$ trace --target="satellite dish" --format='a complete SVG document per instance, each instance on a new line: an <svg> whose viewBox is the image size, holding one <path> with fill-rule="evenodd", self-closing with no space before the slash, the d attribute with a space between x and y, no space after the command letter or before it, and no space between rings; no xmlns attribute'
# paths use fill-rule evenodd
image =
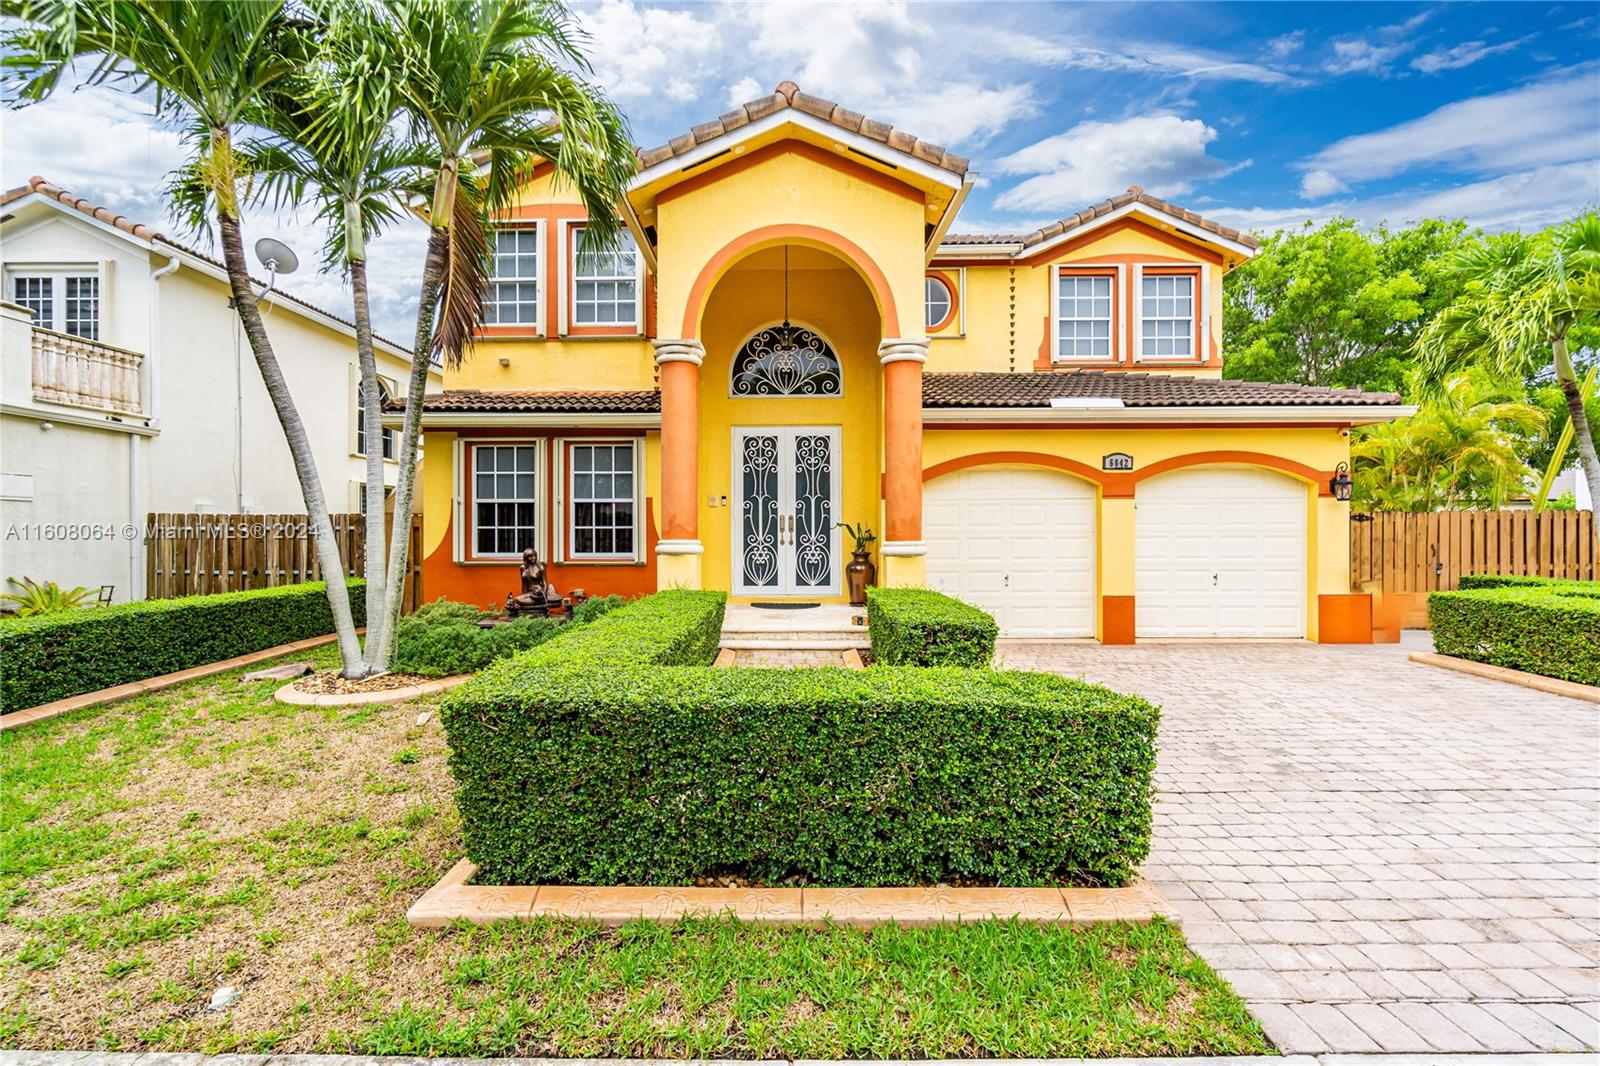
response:
<svg viewBox="0 0 1600 1066"><path fill-rule="evenodd" d="M255 245L255 252L259 261L273 274L291 274L298 268L298 258L291 248L282 242L270 237L265 237L258 240Z"/></svg>

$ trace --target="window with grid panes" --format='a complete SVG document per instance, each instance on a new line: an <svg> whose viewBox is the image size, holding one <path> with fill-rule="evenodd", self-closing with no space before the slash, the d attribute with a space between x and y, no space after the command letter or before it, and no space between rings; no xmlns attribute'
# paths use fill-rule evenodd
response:
<svg viewBox="0 0 1600 1066"><path fill-rule="evenodd" d="M578 444L571 446L571 519L569 553L570 557L633 557L635 553L634 523L635 489L634 444Z"/></svg>
<svg viewBox="0 0 1600 1066"><path fill-rule="evenodd" d="M493 257L491 279L484 307L485 324L537 326L538 318L540 271L539 233L537 228L501 229L495 233L495 253Z"/></svg>
<svg viewBox="0 0 1600 1066"><path fill-rule="evenodd" d="M88 339L98 339L99 309L99 280L97 275L70 275L63 278L65 293L61 328L63 332Z"/></svg>
<svg viewBox="0 0 1600 1066"><path fill-rule="evenodd" d="M1065 360L1109 360L1112 354L1112 277L1104 275L1077 275L1064 273L1058 276L1057 309L1057 358Z"/></svg>
<svg viewBox="0 0 1600 1066"><path fill-rule="evenodd" d="M1141 356L1160 358L1185 358L1194 355L1194 277L1190 275L1145 275L1142 280L1141 303Z"/></svg>
<svg viewBox="0 0 1600 1066"><path fill-rule="evenodd" d="M27 308L34 313L34 324L43 328L54 329L53 278L46 276L24 276L20 275L13 278L13 302Z"/></svg>
<svg viewBox="0 0 1600 1066"><path fill-rule="evenodd" d="M536 547L536 522L537 504L535 447L526 445L477 445L472 448L473 466L473 553L480 556L492 555L515 556L528 547Z"/></svg>
<svg viewBox="0 0 1600 1066"><path fill-rule="evenodd" d="M608 250L590 242L588 227L575 228L573 283L573 324L578 326L595 325L632 325L637 322L637 249L631 234L625 231L619 235L617 247Z"/></svg>

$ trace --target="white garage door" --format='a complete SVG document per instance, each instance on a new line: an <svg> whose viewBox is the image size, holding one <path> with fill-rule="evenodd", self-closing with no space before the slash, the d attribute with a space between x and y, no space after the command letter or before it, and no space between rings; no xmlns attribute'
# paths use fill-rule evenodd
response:
<svg viewBox="0 0 1600 1066"><path fill-rule="evenodd" d="M1306 488L1302 483L1273 472L1251 469L1201 468L1157 476L1137 485L1135 509L1136 637L1303 637L1305 632L1306 541Z"/></svg>
<svg viewBox="0 0 1600 1066"><path fill-rule="evenodd" d="M1025 467L982 467L951 473L927 483L924 498L924 538L927 546L926 573L929 586L974 604L993 614L1003 635L1018 637L1043 636L1093 636L1095 627L1095 496L1090 484L1050 470Z"/></svg>

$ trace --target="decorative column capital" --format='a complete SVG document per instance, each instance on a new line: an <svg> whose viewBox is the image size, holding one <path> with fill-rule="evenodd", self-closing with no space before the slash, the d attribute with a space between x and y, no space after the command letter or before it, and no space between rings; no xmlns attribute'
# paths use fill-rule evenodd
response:
<svg viewBox="0 0 1600 1066"><path fill-rule="evenodd" d="M880 361L884 366L896 362L909 362L926 363L930 341L925 338L916 339L906 338L888 338L881 341L878 350Z"/></svg>
<svg viewBox="0 0 1600 1066"><path fill-rule="evenodd" d="M705 351L703 344L696 339L653 339L651 343L655 350L655 359L658 366L671 362L687 362L697 366L702 364Z"/></svg>
<svg viewBox="0 0 1600 1066"><path fill-rule="evenodd" d="M921 541L898 541L886 540L880 544L880 555L887 557L918 557L927 555L927 549L925 543Z"/></svg>

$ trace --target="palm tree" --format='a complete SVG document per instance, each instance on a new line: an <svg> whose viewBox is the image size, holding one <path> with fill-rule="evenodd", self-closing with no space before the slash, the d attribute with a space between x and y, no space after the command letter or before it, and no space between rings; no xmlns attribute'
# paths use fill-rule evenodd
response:
<svg viewBox="0 0 1600 1066"><path fill-rule="evenodd" d="M1547 417L1540 408L1512 397L1504 385L1478 370L1456 375L1411 418L1362 430L1352 445L1356 506L1360 509L1421 512L1468 507L1498 508L1524 491L1534 473L1522 458L1528 438L1542 429Z"/></svg>
<svg viewBox="0 0 1600 1066"><path fill-rule="evenodd" d="M367 68L393 77L415 138L429 147L431 190L426 209L429 229L402 430L389 565L384 644L372 662L381 669L387 664L406 567L422 400L432 359L459 364L480 321L488 273L488 247L491 219L505 210L541 160L553 164L556 180L570 182L587 208L593 239L604 244L618 237L617 209L636 164L624 120L603 93L570 68L587 72L580 36L564 6L554 0L392 0L380 11L379 26L365 38ZM364 103L354 97L324 103L325 121L354 121Z"/></svg>
<svg viewBox="0 0 1600 1066"><path fill-rule="evenodd" d="M56 89L63 74L79 59L89 64L89 84L116 84L136 92L154 91L157 114L197 129L202 135L192 138L195 170L213 207L233 303L286 438L311 525L345 671L352 677L366 673L323 489L306 432L259 313L245 255L240 221L239 164L233 137L265 97L313 58L315 30L305 9L289 10L282 0L231 0L227 4L196 0L6 0L0 12L19 23L4 33L5 66L12 72L19 105L43 99Z"/></svg>
<svg viewBox="0 0 1600 1066"><path fill-rule="evenodd" d="M1463 293L1428 325L1417 344L1425 382L1436 391L1454 371L1477 364L1501 380L1519 379L1553 361L1556 379L1562 390L1592 496L1600 500L1600 460L1568 346L1571 329L1592 320L1600 308L1600 213L1591 210L1564 224L1534 235L1504 234L1465 244L1453 254L1446 269L1464 283Z"/></svg>

